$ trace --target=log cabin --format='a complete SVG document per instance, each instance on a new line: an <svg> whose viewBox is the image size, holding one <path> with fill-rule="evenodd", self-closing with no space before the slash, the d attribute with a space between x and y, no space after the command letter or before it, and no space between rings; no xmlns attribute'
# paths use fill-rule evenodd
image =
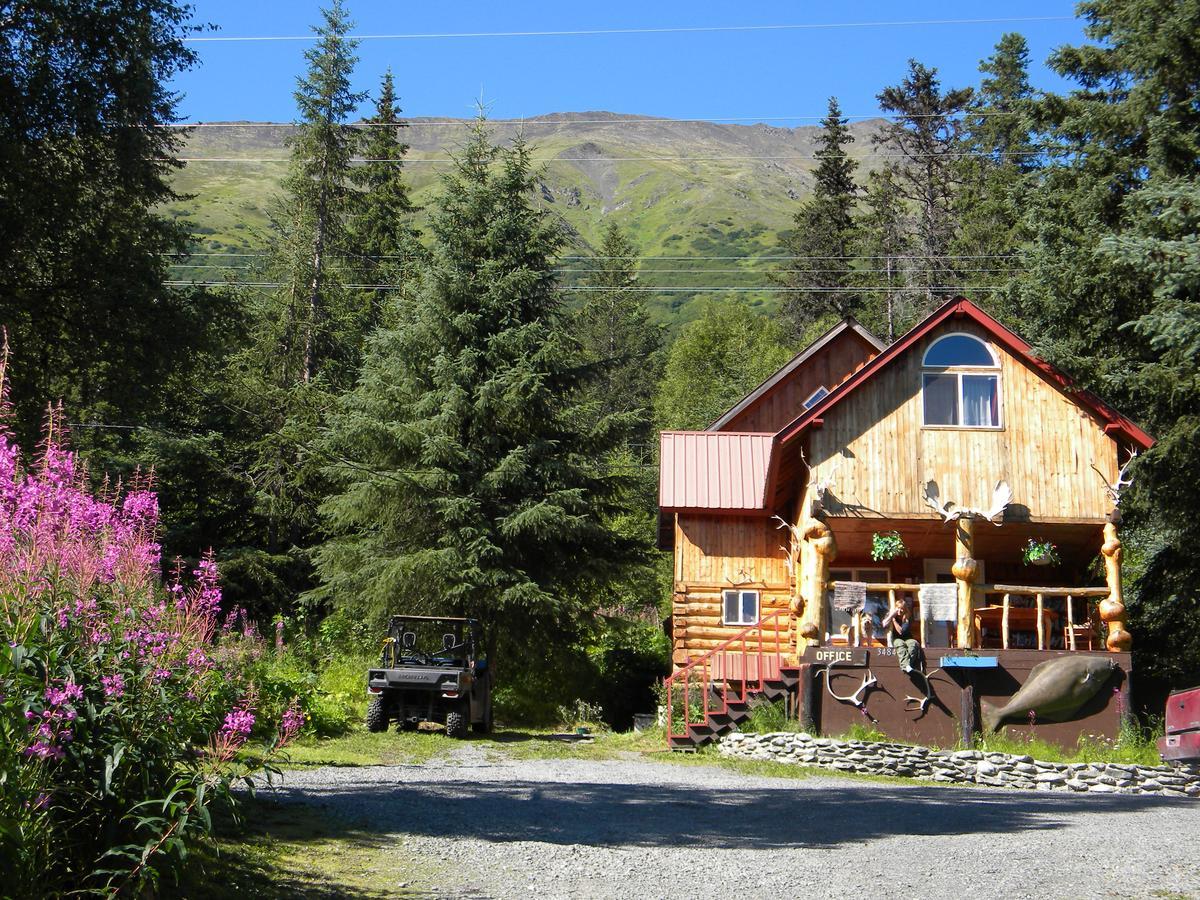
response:
<svg viewBox="0 0 1200 900"><path fill-rule="evenodd" d="M1003 703L1017 691L1037 663L1073 653L1106 654L1119 675L1082 709L1038 720L1036 710L1010 728L1068 745L1082 733L1115 733L1128 704L1131 637L1121 596L1120 495L1128 462L1154 443L1135 423L1034 354L1029 344L967 299L949 301L888 347L852 319L839 323L703 431L662 431L660 438L660 544L673 552L672 674L667 681L671 745L688 747L711 739L745 715L755 693L781 698L812 727L831 734L865 722L900 739L968 742L978 730L980 702ZM910 674L897 666L884 621L898 605L912 610L913 636L921 646L922 668Z"/></svg>

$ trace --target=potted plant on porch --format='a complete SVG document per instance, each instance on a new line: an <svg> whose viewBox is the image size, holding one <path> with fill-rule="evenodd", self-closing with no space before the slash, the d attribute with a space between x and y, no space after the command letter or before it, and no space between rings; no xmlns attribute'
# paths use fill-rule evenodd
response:
<svg viewBox="0 0 1200 900"><path fill-rule="evenodd" d="M895 559L900 557L907 556L907 549L898 531L880 533L876 532L872 536L872 545L871 556L873 560L877 562Z"/></svg>
<svg viewBox="0 0 1200 900"><path fill-rule="evenodd" d="M1025 564L1043 566L1060 564L1061 560L1058 554L1056 545L1046 539L1030 538L1023 549L1022 560Z"/></svg>

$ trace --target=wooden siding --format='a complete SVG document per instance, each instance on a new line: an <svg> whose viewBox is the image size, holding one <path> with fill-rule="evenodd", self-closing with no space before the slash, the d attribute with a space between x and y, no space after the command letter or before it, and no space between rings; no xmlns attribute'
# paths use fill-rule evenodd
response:
<svg viewBox="0 0 1200 900"><path fill-rule="evenodd" d="M676 519L675 550L675 590L672 614L673 662L681 666L691 657L701 655L739 632L745 626L723 625L722 620L722 590L735 588L760 591L760 617L787 609L792 596L791 581L780 545L787 545L787 533L774 527L777 523L763 517L681 514ZM780 619L779 641L786 647L791 637L787 619ZM766 636L773 646L775 631Z"/></svg>
<svg viewBox="0 0 1200 900"><path fill-rule="evenodd" d="M987 339L980 327L960 320L943 325L905 356L875 376L871 385L830 410L821 428L811 431L807 455L817 480L832 483L826 506L831 514L897 517L932 513L923 501L925 482L937 481L942 498L978 508L988 509L996 481L1007 480L1014 494L1010 515L1044 521L1101 521L1112 506L1093 464L1112 481L1117 469L1117 446L1095 419L1026 365L989 341L1000 362L1001 430L923 428L920 390L923 353L934 340L949 332L962 331Z"/></svg>
<svg viewBox="0 0 1200 900"><path fill-rule="evenodd" d="M682 513L677 517L675 545L675 581L687 584L720 585L731 587L747 582L772 586L787 586L790 582L783 551L779 546L789 543L786 530L776 528L778 522L762 517Z"/></svg>
<svg viewBox="0 0 1200 900"><path fill-rule="evenodd" d="M823 386L830 390L879 352L869 342L852 329L846 329L820 350L788 377L722 426L720 431L776 432L803 411L803 402L818 388Z"/></svg>

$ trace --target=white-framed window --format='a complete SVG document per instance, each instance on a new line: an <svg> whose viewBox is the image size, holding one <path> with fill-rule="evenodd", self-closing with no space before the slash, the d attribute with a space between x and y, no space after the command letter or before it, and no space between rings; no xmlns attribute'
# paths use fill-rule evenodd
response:
<svg viewBox="0 0 1200 900"><path fill-rule="evenodd" d="M803 408L808 409L815 405L828 396L829 390L823 385L817 388L808 398L803 401Z"/></svg>
<svg viewBox="0 0 1200 900"><path fill-rule="evenodd" d="M723 591L723 624L745 626L759 624L759 591L754 590L730 589Z"/></svg>
<svg viewBox="0 0 1200 900"><path fill-rule="evenodd" d="M969 334L951 333L937 340L926 351L922 364L922 398L923 424L928 427L1001 428L999 363L991 348L983 341Z"/></svg>

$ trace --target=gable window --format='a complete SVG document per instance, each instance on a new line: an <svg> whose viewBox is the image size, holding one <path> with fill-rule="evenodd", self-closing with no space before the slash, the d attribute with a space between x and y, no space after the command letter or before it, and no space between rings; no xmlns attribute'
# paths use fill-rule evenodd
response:
<svg viewBox="0 0 1200 900"><path fill-rule="evenodd" d="M803 402L804 409L808 409L815 405L825 398L829 393L828 389L821 385L806 399Z"/></svg>
<svg viewBox="0 0 1200 900"><path fill-rule="evenodd" d="M735 590L723 590L723 624L744 626L757 624L759 620L759 592L755 590Z"/></svg>
<svg viewBox="0 0 1200 900"><path fill-rule="evenodd" d="M988 428L1000 428L999 364L990 346L972 335L956 333L942 337L930 346L923 359L922 386L923 424L927 426Z"/></svg>

